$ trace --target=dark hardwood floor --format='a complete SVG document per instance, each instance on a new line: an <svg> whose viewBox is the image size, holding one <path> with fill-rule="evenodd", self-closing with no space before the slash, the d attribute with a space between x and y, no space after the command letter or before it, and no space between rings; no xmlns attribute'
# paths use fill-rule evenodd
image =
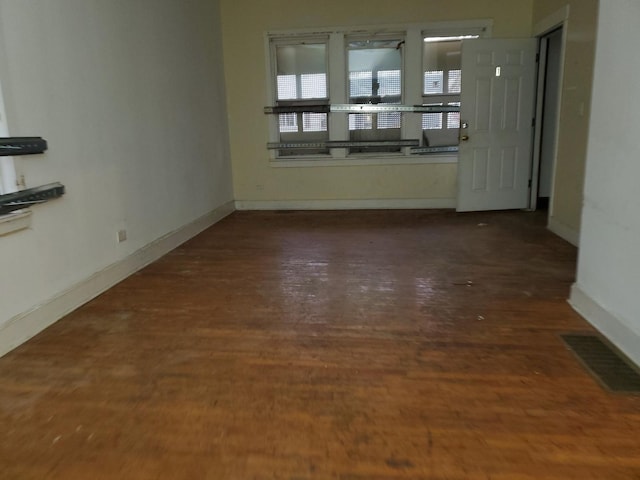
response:
<svg viewBox="0 0 640 480"><path fill-rule="evenodd" d="M545 215L517 212L459 214L437 211L368 211L360 212L238 212L63 319L0 360L0 479L314 479L379 480L383 479L604 480L640 479L640 396L613 394L603 389L565 348L558 334L592 330L565 302L575 275L576 249L544 229Z"/></svg>

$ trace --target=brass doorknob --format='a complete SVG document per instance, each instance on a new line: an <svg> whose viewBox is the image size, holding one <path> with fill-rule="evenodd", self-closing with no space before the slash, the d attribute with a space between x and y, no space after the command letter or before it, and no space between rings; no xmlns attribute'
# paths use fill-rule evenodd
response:
<svg viewBox="0 0 640 480"><path fill-rule="evenodd" d="M462 135L460 138L461 141L467 141L469 140L469 136L467 135Z"/></svg>

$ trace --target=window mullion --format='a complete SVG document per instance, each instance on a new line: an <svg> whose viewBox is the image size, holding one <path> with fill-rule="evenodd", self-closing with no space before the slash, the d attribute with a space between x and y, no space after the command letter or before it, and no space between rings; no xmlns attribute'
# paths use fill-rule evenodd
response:
<svg viewBox="0 0 640 480"><path fill-rule="evenodd" d="M443 73L443 93L448 94L450 93L449 86L449 70L445 69ZM442 128L444 129L448 129L449 115L448 113L443 113L443 119ZM448 105L448 102L443 104L444 106Z"/></svg>
<svg viewBox="0 0 640 480"><path fill-rule="evenodd" d="M343 33L331 33L329 40L329 82L330 104L344 104L348 103L347 96L347 76L345 46L345 39ZM344 113L334 113L330 113L329 130L329 136L330 140L345 141L349 139L348 123L348 115ZM347 154L347 149L332 149L331 153L334 158L345 158Z"/></svg>
<svg viewBox="0 0 640 480"><path fill-rule="evenodd" d="M403 99L404 103L410 105L419 105L423 103L422 94L422 35L419 29L412 28L406 31L404 50L404 94ZM402 139L418 139L422 137L421 119L421 115L417 114L404 114L402 124ZM405 154L411 153L409 148L405 148Z"/></svg>
<svg viewBox="0 0 640 480"><path fill-rule="evenodd" d="M266 53L269 60L267 67L267 89L266 96L268 105L276 105L277 101L277 82L275 46L273 42L269 41L267 36L266 49ZM281 115L270 115L268 121L269 141L275 142L280 140L279 133L279 127ZM277 150L269 150L270 161L276 159L277 155Z"/></svg>
<svg viewBox="0 0 640 480"><path fill-rule="evenodd" d="M18 190L18 179L14 157L8 156L6 157L0 157L0 194L5 194L14 192ZM2 94L2 88L0 85L0 137L9 137L10 135L6 119L6 115L4 106L4 102Z"/></svg>

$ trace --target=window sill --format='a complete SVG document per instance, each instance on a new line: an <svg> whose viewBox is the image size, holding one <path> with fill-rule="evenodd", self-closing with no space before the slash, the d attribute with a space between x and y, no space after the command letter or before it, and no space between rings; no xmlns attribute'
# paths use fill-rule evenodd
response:
<svg viewBox="0 0 640 480"><path fill-rule="evenodd" d="M31 224L31 218L32 212L27 209L0 216L0 237L14 232L28 228Z"/></svg>
<svg viewBox="0 0 640 480"><path fill-rule="evenodd" d="M359 154L343 158L333 158L326 156L306 156L279 158L270 160L270 166L277 168L322 167L366 166L385 165L445 164L458 163L458 155L415 155L411 156L397 155L380 156L376 155Z"/></svg>

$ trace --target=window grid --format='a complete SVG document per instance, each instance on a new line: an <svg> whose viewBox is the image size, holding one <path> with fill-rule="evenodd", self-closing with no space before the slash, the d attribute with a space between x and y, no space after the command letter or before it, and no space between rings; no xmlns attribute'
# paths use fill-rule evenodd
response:
<svg viewBox="0 0 640 480"><path fill-rule="evenodd" d="M327 114L323 113L308 113L302 113L303 119L303 132L322 132L327 131Z"/></svg>
<svg viewBox="0 0 640 480"><path fill-rule="evenodd" d="M429 36L429 42L423 42L423 86L422 90L423 104L435 106L460 106L461 81L460 54L462 44L460 40L453 37L440 39ZM441 113L428 113L421 116L423 138L426 144L445 145L457 145L455 130L460 129L460 112L443 112Z"/></svg>
<svg viewBox="0 0 640 480"><path fill-rule="evenodd" d="M297 119L297 115L294 113L279 114L279 130L281 133L288 132L297 132L298 130Z"/></svg>
<svg viewBox="0 0 640 480"><path fill-rule="evenodd" d="M422 115L422 130L437 130L442 129L442 123L443 113L427 113Z"/></svg>
<svg viewBox="0 0 640 480"><path fill-rule="evenodd" d="M424 71L424 82L423 95L443 94L444 76L444 72L440 70L441 71Z"/></svg>
<svg viewBox="0 0 640 480"><path fill-rule="evenodd" d="M277 75L277 100L290 100L297 99L297 88L296 75Z"/></svg>
<svg viewBox="0 0 640 480"><path fill-rule="evenodd" d="M379 89L378 94L380 96L401 96L401 74L400 70L388 70L386 71L379 71L378 74Z"/></svg>
<svg viewBox="0 0 640 480"><path fill-rule="evenodd" d="M445 128L450 129L460 129L460 112L449 112L447 113L426 113L422 115L422 130L437 130ZM460 102L452 102L445 104L448 106L460 106ZM443 104L429 104L429 106L439 106Z"/></svg>
<svg viewBox="0 0 640 480"><path fill-rule="evenodd" d="M448 93L454 93L461 94L461 70L457 70L451 70L447 72L447 89Z"/></svg>
<svg viewBox="0 0 640 480"><path fill-rule="evenodd" d="M447 129L460 129L460 112L449 112L447 115ZM446 105L452 106L456 106L460 107L460 102L451 102Z"/></svg>
<svg viewBox="0 0 640 480"><path fill-rule="evenodd" d="M349 131L358 130L371 130L373 127L373 114L349 114Z"/></svg>
<svg viewBox="0 0 640 480"><path fill-rule="evenodd" d="M327 97L327 89L326 74L322 73L318 74L304 74L300 75L301 89L301 99L321 99Z"/></svg>
<svg viewBox="0 0 640 480"><path fill-rule="evenodd" d="M277 102L284 101L286 105L294 105L298 102L313 100L324 100L328 97L327 74L321 70L326 68L326 44L321 42L300 44L294 42L290 45L280 43L274 44L276 64L276 98ZM328 139L328 114L305 112L303 113L288 113L278 115L278 131L280 135L280 141L308 141Z"/></svg>
<svg viewBox="0 0 640 480"><path fill-rule="evenodd" d="M349 72L349 90L351 98L364 97L368 97L372 95L372 85L373 71L355 71L353 72Z"/></svg>
<svg viewBox="0 0 640 480"><path fill-rule="evenodd" d="M402 114L398 112L385 112L377 114L377 129L400 129L402 121Z"/></svg>

